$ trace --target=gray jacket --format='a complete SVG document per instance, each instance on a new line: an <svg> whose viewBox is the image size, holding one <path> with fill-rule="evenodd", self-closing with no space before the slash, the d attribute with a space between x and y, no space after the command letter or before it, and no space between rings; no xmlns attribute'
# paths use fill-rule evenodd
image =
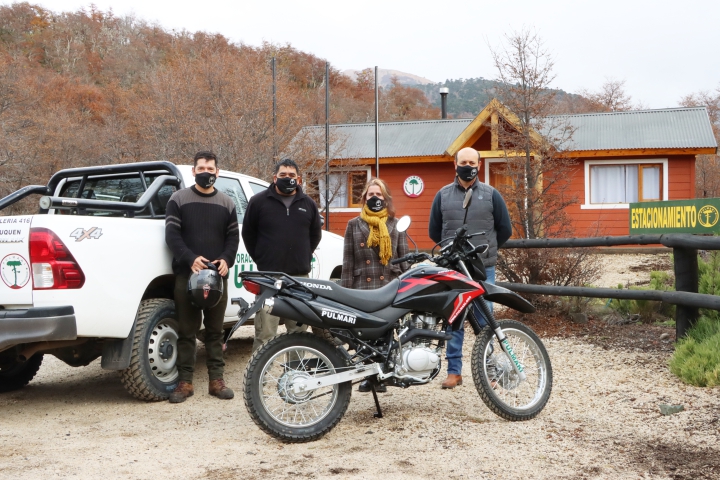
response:
<svg viewBox="0 0 720 480"><path fill-rule="evenodd" d="M473 191L473 197L467 213L468 233L486 232L485 237L479 236L471 240L473 244L488 243L490 247L483 256L483 262L486 267L495 266L497 262L497 249L511 236L512 228L507 207L499 192L492 187L477 180L470 187ZM466 190L461 186L456 178L454 182L442 188L437 194L432 204L429 228L429 236L436 242L454 236L456 230L463 225L465 214L462 205Z"/></svg>

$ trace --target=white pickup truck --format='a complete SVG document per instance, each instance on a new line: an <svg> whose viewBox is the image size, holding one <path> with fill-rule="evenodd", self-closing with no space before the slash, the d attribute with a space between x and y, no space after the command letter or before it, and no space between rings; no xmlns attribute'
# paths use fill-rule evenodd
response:
<svg viewBox="0 0 720 480"><path fill-rule="evenodd" d="M166 399L177 383L176 354L177 322L173 299L174 277L171 268L171 254L164 240L164 215L167 202L174 191L194 183L190 166L177 166L169 162L138 163L62 170L53 175L47 186L28 186L0 200L0 211L30 195L41 195L39 214L0 217L0 392L22 388L37 374L45 353L51 354L72 366L84 366L101 356L101 368L120 371L123 384L132 395L143 400ZM342 237L324 231L322 241L313 256L311 278L336 279L340 277L342 262ZM252 177L222 170L214 186L234 199L241 225L248 200L252 195L267 188L267 183ZM230 271L228 298L255 299L238 280L239 272L253 269L254 265L241 240L235 264ZM229 329L237 320L238 307L227 303L225 328Z"/></svg>

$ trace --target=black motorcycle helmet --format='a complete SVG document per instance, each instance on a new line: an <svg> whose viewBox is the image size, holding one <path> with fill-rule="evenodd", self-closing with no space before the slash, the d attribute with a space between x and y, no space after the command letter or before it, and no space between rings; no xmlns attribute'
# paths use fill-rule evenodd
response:
<svg viewBox="0 0 720 480"><path fill-rule="evenodd" d="M187 291L192 303L198 308L205 309L211 308L217 305L223 296L223 284L222 279L217 270L217 266L211 263L207 263L208 268L192 274L189 278L188 282Z"/></svg>

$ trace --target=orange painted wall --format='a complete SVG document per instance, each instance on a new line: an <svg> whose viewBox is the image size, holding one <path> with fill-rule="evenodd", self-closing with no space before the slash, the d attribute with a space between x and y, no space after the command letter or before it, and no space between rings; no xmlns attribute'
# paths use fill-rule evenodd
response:
<svg viewBox="0 0 720 480"><path fill-rule="evenodd" d="M380 178L386 181L391 191L397 216L409 215L413 220L409 233L420 249L427 249L432 247L433 243L428 236L428 225L431 206L435 195L441 187L453 181L454 177L453 163L450 159L441 163L396 164L380 164ZM339 235L344 235L347 223L351 219L359 215L359 212L335 212L331 210L330 219L330 231ZM424 189L419 197L411 198L404 193L403 186L405 179L413 174L418 176L424 181Z"/></svg>
<svg viewBox="0 0 720 480"><path fill-rule="evenodd" d="M409 233L421 249L431 248L433 243L429 238L427 232L431 205L435 195L441 187L453 181L454 175L452 159L446 159L439 163L428 163L380 164L381 178L387 181L393 195L397 216L410 215L413 220ZM576 237L601 236L620 236L629 234L628 209L581 209L580 205L584 203L585 195L583 160L578 160L571 175L570 193L577 197L577 203L567 209L574 226ZM636 159L669 158L669 200L687 199L695 197L695 156L684 156L666 157L632 157ZM419 175L425 183L424 192L418 198L409 198L404 194L402 186L405 179L411 175ZM359 215L359 212L331 212L330 219L331 231L343 236L348 220ZM593 158L593 160L614 160L618 157ZM484 181L484 166L480 171L480 180Z"/></svg>
<svg viewBox="0 0 720 480"><path fill-rule="evenodd" d="M585 195L584 172L584 162L580 159L573 170L571 182L570 193L577 197L578 203L566 209L572 220L577 237L602 236L620 236L629 234L629 209L581 209L580 205L584 203ZM669 200L691 199L695 197L695 161L694 156L679 156L675 157L632 157L636 159L668 158L668 165L669 179L668 190ZM593 158L593 160L617 160L617 158Z"/></svg>

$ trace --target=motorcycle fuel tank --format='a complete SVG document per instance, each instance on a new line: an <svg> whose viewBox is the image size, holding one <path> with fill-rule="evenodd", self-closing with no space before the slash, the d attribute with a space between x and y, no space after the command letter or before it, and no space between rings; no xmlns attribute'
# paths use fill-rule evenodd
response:
<svg viewBox="0 0 720 480"><path fill-rule="evenodd" d="M452 321L471 299L482 295L485 291L482 285L454 270L435 266L419 266L409 270L400 276L400 286L392 306L396 307L435 313L440 315Z"/></svg>

